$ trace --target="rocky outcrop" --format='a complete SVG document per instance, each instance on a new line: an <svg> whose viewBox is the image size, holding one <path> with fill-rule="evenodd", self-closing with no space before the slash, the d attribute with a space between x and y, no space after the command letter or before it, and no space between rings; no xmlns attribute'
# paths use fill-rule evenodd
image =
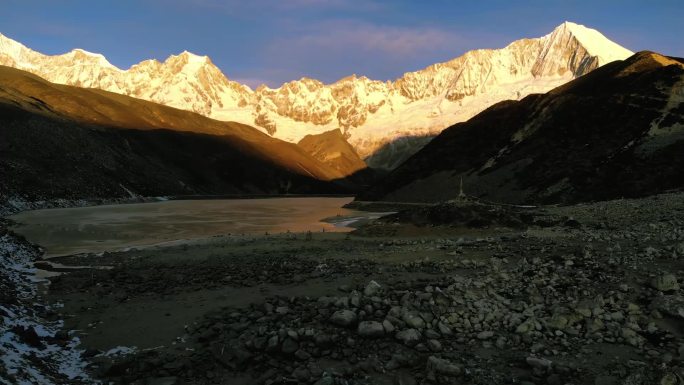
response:
<svg viewBox="0 0 684 385"><path fill-rule="evenodd" d="M333 130L328 132L316 135L307 135L297 144L305 151L321 162L337 170L343 175L348 176L360 171L367 167L365 163L359 157L352 146L346 140L340 130Z"/></svg>

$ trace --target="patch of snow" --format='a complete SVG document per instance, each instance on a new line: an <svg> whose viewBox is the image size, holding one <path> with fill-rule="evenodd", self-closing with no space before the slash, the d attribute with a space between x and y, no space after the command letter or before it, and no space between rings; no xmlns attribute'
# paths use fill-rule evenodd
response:
<svg viewBox="0 0 684 385"><path fill-rule="evenodd" d="M99 357L119 357L132 354L136 352L137 351L137 347L136 347L117 346L109 350L108 351L97 355Z"/></svg>
<svg viewBox="0 0 684 385"><path fill-rule="evenodd" d="M38 251L23 243L9 233L0 236L0 288L16 300L0 306L0 365L4 366L0 373L0 384L33 384L96 383L85 373L86 363L81 356L82 351L78 349L79 339L73 336L64 346L57 345L53 339L63 326L62 321L47 321L40 316L41 312L49 308L33 302L37 300L36 286L32 277L34 270L32 263Z"/></svg>

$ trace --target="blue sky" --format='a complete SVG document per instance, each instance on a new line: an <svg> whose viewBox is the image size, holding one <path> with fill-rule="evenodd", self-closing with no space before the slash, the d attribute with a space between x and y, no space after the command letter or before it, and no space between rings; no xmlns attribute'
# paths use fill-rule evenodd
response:
<svg viewBox="0 0 684 385"><path fill-rule="evenodd" d="M305 76L319 79L327 83L354 73L381 80L393 79L408 71L417 70L433 63L453 58L470 49L501 47L518 38L542 36L564 21L569 20L597 29L616 42L634 51L648 49L675 56L684 56L684 0L643 1L617 0L516 1L380 0L119 0L3 0L0 15L0 33L43 53L60 54L77 47L104 54L113 64L123 68L149 58L163 59L184 50L211 57L228 77L254 86L263 83L273 86Z"/></svg>

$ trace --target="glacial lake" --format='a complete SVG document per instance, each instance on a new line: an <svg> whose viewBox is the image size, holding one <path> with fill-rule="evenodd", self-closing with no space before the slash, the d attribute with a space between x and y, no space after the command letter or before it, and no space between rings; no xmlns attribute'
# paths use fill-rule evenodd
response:
<svg viewBox="0 0 684 385"><path fill-rule="evenodd" d="M9 218L19 223L11 229L45 249L46 257L84 253L121 250L128 248L220 236L273 234L289 232L349 232L354 224L364 220L377 218L385 214L356 211L341 207L352 201L353 197L309 197L289 198L184 200L71 208L46 209L22 212Z"/></svg>

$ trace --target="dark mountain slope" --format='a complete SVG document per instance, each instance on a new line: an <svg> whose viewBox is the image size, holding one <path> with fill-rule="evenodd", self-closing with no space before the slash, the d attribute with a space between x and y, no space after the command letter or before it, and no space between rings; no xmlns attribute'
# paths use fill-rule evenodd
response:
<svg viewBox="0 0 684 385"><path fill-rule="evenodd" d="M574 202L646 195L684 187L684 66L681 59L667 57L651 52L640 52L624 61L613 62L544 95L532 95L522 100L499 103L466 122L450 127L384 179L359 197L364 200L419 201L439 201L456 198L461 177L467 194L498 201L517 203L558 202Z"/></svg>
<svg viewBox="0 0 684 385"><path fill-rule="evenodd" d="M132 194L148 195L256 193L312 193L348 191L347 187L330 181L344 177L341 173L317 161L296 145L274 139L251 127L240 124L215 121L196 114L108 92L53 84L22 71L0 66L0 172L2 176L0 194L5 197L18 196L29 200L63 198L121 197Z"/></svg>

